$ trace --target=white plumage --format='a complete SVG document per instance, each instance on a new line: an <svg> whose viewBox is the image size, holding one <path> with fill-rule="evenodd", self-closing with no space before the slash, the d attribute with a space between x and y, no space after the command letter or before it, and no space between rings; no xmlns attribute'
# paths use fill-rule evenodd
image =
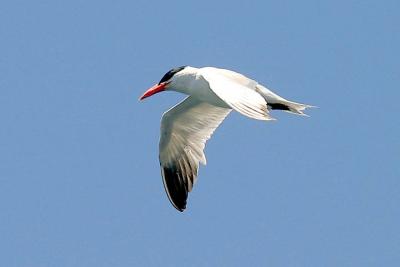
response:
<svg viewBox="0 0 400 267"><path fill-rule="evenodd" d="M188 94L187 98L163 114L161 125L161 133L159 147L159 157L164 186L169 199L175 208L182 211L186 208L188 194L192 189L198 174L199 163L206 164L204 149L206 142L232 109L250 118L261 120L273 120L269 113L271 109L282 110L297 114L304 115L303 110L311 106L289 101L277 95L255 81L233 71L211 67L197 68L186 66L173 69L166 73L160 82L144 93L140 99L143 99L161 91L170 90Z"/></svg>

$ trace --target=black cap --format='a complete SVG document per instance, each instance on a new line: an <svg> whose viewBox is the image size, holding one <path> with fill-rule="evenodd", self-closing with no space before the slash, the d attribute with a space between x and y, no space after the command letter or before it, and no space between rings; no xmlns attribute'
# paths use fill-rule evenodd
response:
<svg viewBox="0 0 400 267"><path fill-rule="evenodd" d="M174 68L168 71L162 78L158 84L162 84L160 83L165 82L169 80L177 73L182 70L186 67L188 66L182 66L180 67Z"/></svg>

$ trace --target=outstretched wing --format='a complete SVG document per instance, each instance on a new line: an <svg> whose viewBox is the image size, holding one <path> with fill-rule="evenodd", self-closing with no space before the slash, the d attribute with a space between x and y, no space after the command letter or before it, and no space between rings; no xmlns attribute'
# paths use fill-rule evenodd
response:
<svg viewBox="0 0 400 267"><path fill-rule="evenodd" d="M203 151L207 140L209 139L214 131L229 113L232 109L217 107L189 96L181 102L163 114L161 125L161 132L159 148L159 157L164 186L169 199L175 208L182 211L186 208L186 203L188 195L192 188L197 178L199 163L206 164L206 159Z"/></svg>

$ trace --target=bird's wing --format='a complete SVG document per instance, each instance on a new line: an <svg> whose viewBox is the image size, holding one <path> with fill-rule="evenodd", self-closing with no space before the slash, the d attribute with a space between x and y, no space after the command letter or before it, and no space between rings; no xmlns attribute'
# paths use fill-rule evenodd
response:
<svg viewBox="0 0 400 267"><path fill-rule="evenodd" d="M205 156L203 151L207 140L209 139L214 131L229 113L231 109L219 107L203 102L202 102L190 96L163 114L161 125L161 132L159 148L159 157L164 186L169 199L175 208L182 211L186 208L186 202L188 195L192 188L198 173L199 162L206 164Z"/></svg>
<svg viewBox="0 0 400 267"><path fill-rule="evenodd" d="M231 70L218 68L212 67L206 67L202 69L205 69L206 71L210 71L218 73L220 75L224 76L229 79L244 86L253 90L256 90L256 86L259 84L257 82L245 76L244 75Z"/></svg>
<svg viewBox="0 0 400 267"><path fill-rule="evenodd" d="M254 119L263 120L273 120L273 118L269 116L267 102L259 93L245 85L246 80L244 80L245 76L241 75L243 79L239 82L227 76L226 72L224 76L218 71L216 71L212 68L203 68L200 72L201 77L207 81L211 90L229 106L244 115ZM241 77L236 75L237 79ZM247 82L251 83L251 80Z"/></svg>

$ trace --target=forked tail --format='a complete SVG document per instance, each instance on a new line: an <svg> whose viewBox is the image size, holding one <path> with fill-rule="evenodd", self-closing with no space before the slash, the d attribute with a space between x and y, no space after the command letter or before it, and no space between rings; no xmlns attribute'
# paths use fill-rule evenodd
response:
<svg viewBox="0 0 400 267"><path fill-rule="evenodd" d="M274 93L265 87L257 83L256 87L256 91L262 95L266 101L267 103L268 109L273 110L281 110L300 115L307 116L303 111L308 108L312 108L316 106L314 106L308 105L295 102L289 101Z"/></svg>

